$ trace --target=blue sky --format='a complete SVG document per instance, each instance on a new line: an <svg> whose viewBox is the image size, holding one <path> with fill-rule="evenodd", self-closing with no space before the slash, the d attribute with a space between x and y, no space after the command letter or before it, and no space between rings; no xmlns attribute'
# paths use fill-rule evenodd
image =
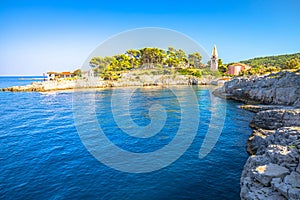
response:
<svg viewBox="0 0 300 200"><path fill-rule="evenodd" d="M299 46L300 42L300 11L300 1L296 0L272 0L218 1L165 1L161 0L141 1L132 0L128 1L60 1L56 0L48 1L15 1L1 0L0 5L0 75L40 75L44 72L51 70L73 70L79 67L93 50L102 42L111 36L130 29L145 27L159 27L171 29L184 33L195 40L209 53L215 43L218 48L219 56L226 62L234 62L253 57L300 52Z"/></svg>

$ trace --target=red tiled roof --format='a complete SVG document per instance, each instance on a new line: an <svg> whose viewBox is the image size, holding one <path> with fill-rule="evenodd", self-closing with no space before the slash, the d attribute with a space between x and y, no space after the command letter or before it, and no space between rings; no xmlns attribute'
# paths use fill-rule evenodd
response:
<svg viewBox="0 0 300 200"><path fill-rule="evenodd" d="M66 75L70 75L74 73L69 72L61 72L61 74Z"/></svg>

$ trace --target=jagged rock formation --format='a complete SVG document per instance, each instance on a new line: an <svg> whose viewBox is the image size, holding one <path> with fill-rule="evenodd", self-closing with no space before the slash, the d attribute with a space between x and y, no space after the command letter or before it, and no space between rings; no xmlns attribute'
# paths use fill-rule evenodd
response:
<svg viewBox="0 0 300 200"><path fill-rule="evenodd" d="M250 125L254 129L252 135L248 138L247 151L250 155L244 167L241 178L241 199L251 200L256 199L260 199L284 200L288 199L293 200L300 199L300 108L300 78L300 69L296 72L281 72L261 77L238 77L226 83L213 93L224 98L237 100L246 103L261 103L270 105L245 105L240 107L256 113Z"/></svg>
<svg viewBox="0 0 300 200"><path fill-rule="evenodd" d="M247 161L244 167L241 179L241 198L249 200L256 199L288 199L293 200L300 199L300 166L299 162L300 156L300 127L283 127L277 129L274 131L266 131L261 129L250 137L248 145L248 152L253 154Z"/></svg>
<svg viewBox="0 0 300 200"><path fill-rule="evenodd" d="M285 105L289 106L300 107L300 69L296 72L280 72L276 74L271 74L267 76L257 77L256 76L245 78L247 77L237 77L230 81L225 83L223 89L227 96L227 97L247 103L256 102L267 104Z"/></svg>
<svg viewBox="0 0 300 200"><path fill-rule="evenodd" d="M253 128L274 129L281 127L300 126L300 109L287 109L289 110L283 109L272 109L274 110L259 111L254 117L250 125Z"/></svg>

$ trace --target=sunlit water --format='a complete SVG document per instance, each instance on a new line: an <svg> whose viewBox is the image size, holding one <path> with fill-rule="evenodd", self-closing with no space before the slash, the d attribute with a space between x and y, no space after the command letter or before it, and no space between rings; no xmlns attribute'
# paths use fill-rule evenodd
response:
<svg viewBox="0 0 300 200"><path fill-rule="evenodd" d="M197 134L193 142L186 152L176 161L167 167L153 172L138 174L126 173L112 169L101 163L92 156L82 143L77 133L74 123L72 105L73 92L30 93L26 92L22 93L0 92L1 115L0 122L0 199L231 199L239 199L239 181L243 167L248 156L245 149L246 143L251 131L248 125L252 117L251 113L237 108L240 104L232 101L218 100L226 105L226 118L222 133L215 147L205 158L199 159L199 150L203 142L210 121L211 111L210 88L204 87L193 87L199 100L200 116L200 122ZM95 109L99 123L106 136L119 147L132 152L151 152L161 148L172 140L177 131L180 120L180 107L175 96L166 88L138 88L131 99L130 106L130 116L138 125L143 126L149 124L150 120L148 110L152 104L161 104L167 111L168 117L163 129L157 134L150 138L133 138L122 132L114 122L110 106L112 89L99 90L96 92ZM11 81L9 85L2 76L0 80L0 87L12 85L21 80ZM88 98L93 91L84 91L80 93ZM126 88L114 90L126 93ZM184 91L185 85L177 88Z"/></svg>

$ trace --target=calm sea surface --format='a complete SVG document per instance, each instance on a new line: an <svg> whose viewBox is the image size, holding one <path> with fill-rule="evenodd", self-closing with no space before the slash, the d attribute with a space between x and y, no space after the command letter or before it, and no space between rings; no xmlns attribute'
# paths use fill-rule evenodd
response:
<svg viewBox="0 0 300 200"><path fill-rule="evenodd" d="M181 157L170 165L159 170L147 173L135 174L118 171L103 164L93 157L82 143L76 129L73 116L72 101L74 93L68 92L33 93L29 92L18 93L0 92L0 195L0 199L156 199L239 199L239 181L243 167L248 156L245 149L246 143L251 131L248 125L252 117L251 113L238 108L239 103L218 99L218 103L226 105L226 117L221 136L212 151L204 158L199 159L199 151L210 123L210 119L213 111L210 96L211 89L207 87L193 87L198 98L200 111L200 122L196 137L191 145ZM155 151L169 144L177 133L180 122L180 107L174 94L168 88L140 88L136 90L130 101L130 116L137 125L144 126L150 123L149 112L150 105L161 104L167 112L167 119L162 131L150 138L137 138L126 135L114 122L110 105L112 91L126 93L128 89L127 88L80 92L86 99L91 98L95 92L95 110L99 124L108 138L119 147L128 151L139 153ZM17 77L0 77L0 88L16 85L27 85L31 80L21 80ZM183 92L189 86L183 86L173 89ZM104 156L111 156L108 151Z"/></svg>

